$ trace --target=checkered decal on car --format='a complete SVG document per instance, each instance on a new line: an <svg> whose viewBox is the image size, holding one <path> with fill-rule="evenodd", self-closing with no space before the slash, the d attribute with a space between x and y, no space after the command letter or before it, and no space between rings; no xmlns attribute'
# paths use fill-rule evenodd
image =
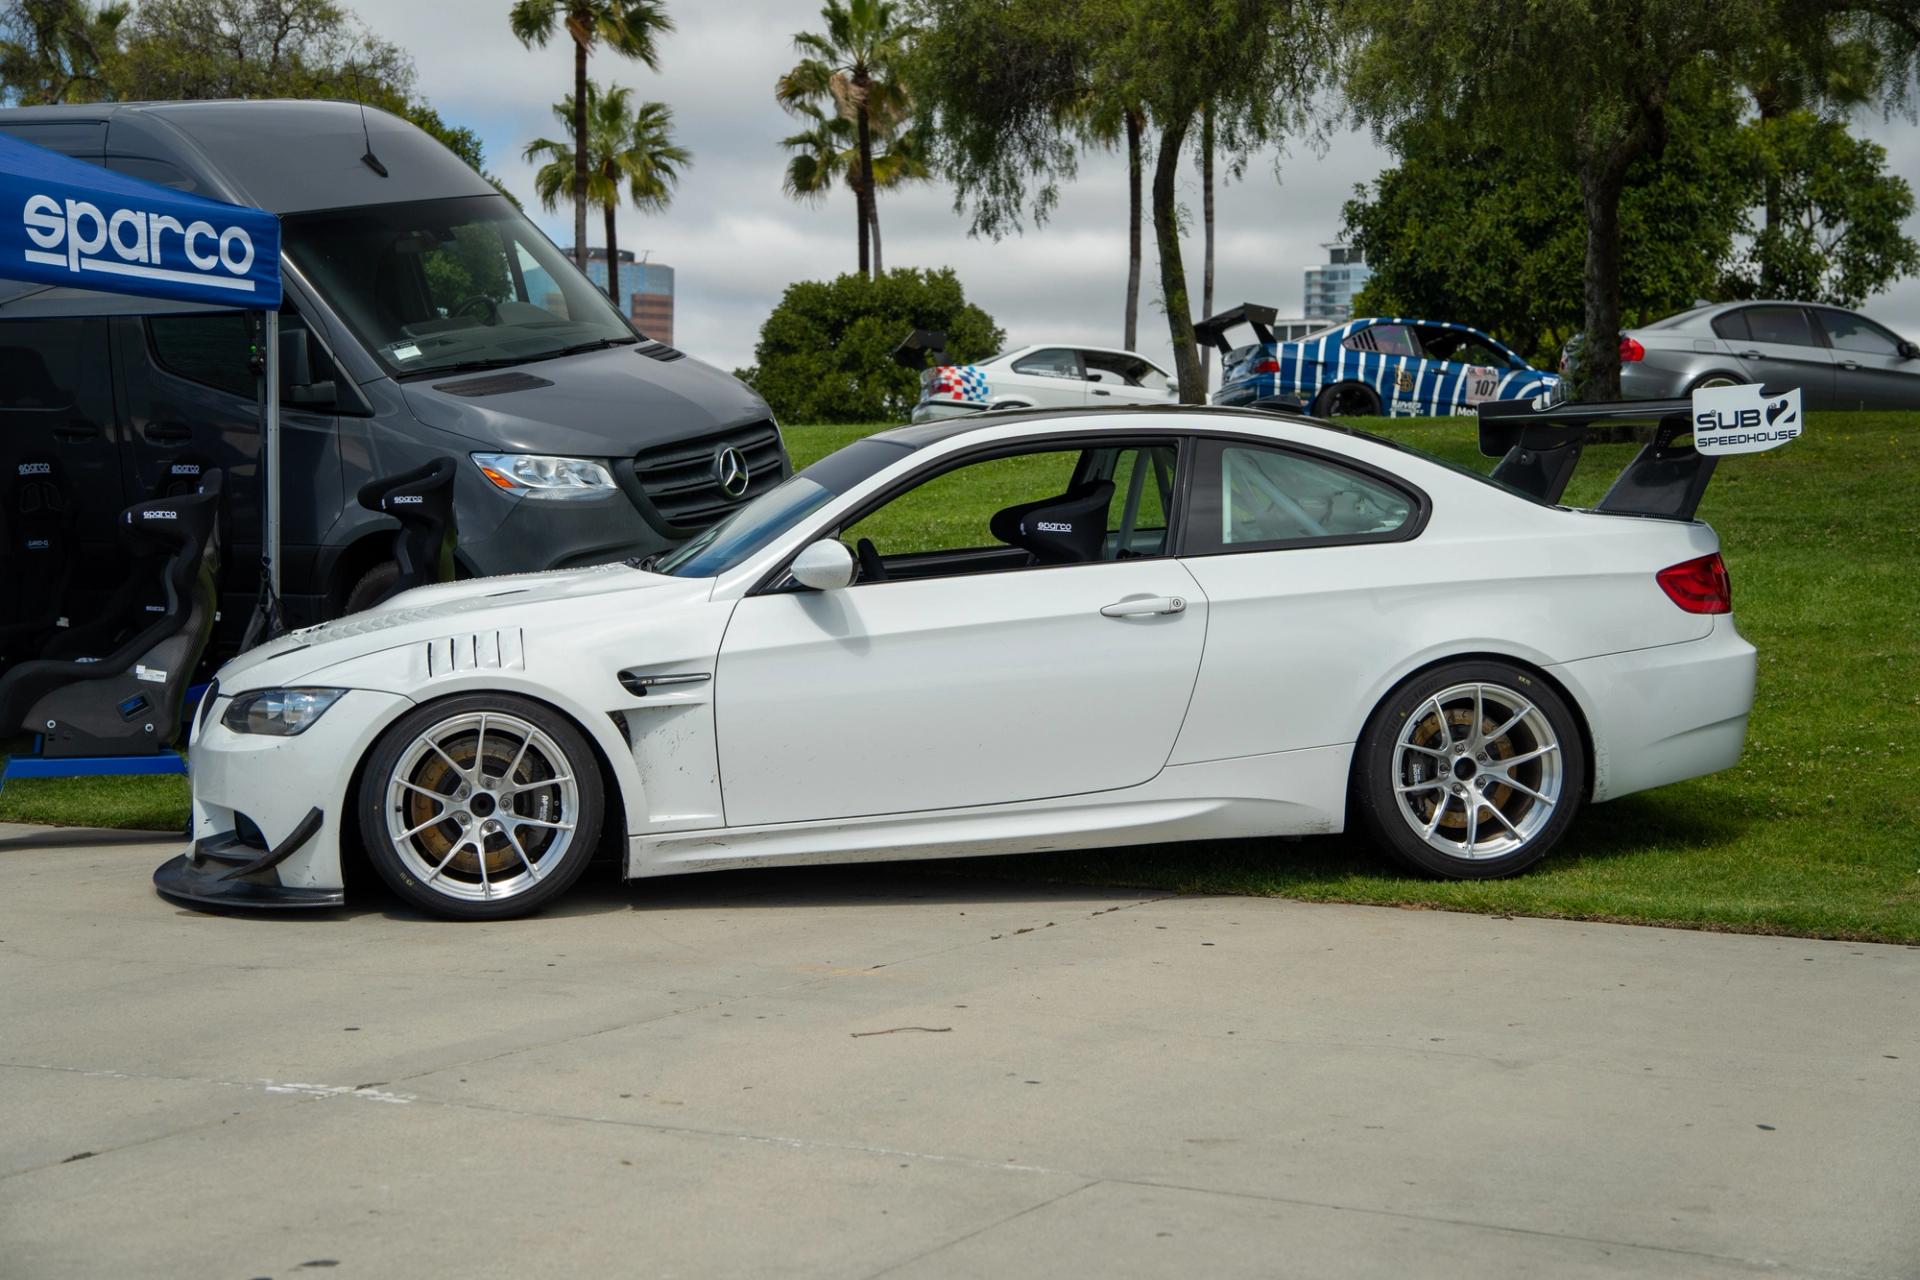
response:
<svg viewBox="0 0 1920 1280"><path fill-rule="evenodd" d="M986 375L979 367L971 365L951 366L938 366L928 371L927 387L922 401L941 401L985 404L989 395L989 386Z"/></svg>

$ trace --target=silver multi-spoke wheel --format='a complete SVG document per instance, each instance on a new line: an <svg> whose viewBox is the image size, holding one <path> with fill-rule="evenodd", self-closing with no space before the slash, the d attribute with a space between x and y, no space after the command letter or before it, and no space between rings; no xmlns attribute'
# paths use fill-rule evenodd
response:
<svg viewBox="0 0 1920 1280"><path fill-rule="evenodd" d="M1431 695L1408 716L1394 745L1391 764L1393 789L1400 815L1420 840L1446 857L1476 861L1504 857L1524 847L1549 823L1561 802L1567 775L1564 748L1548 716L1536 701L1495 682L1456 683Z"/></svg>
<svg viewBox="0 0 1920 1280"><path fill-rule="evenodd" d="M567 753L545 729L520 716L498 711L472 711L447 716L413 735L387 773L384 807L385 835L401 865L422 886L437 896L469 902L496 902L524 895L543 883L564 862L578 835L582 816L581 789Z"/></svg>

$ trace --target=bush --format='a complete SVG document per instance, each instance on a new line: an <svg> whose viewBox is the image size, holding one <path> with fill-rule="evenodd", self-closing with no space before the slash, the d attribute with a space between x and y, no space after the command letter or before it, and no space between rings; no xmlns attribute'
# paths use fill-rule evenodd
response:
<svg viewBox="0 0 1920 1280"><path fill-rule="evenodd" d="M894 362L891 352L915 329L945 330L949 358L956 363L977 360L999 351L1005 335L983 310L966 302L961 286L950 268L930 272L902 267L875 278L850 273L830 282L799 282L791 285L763 326L753 368L736 372L765 398L780 421L799 423L848 423L905 420L919 396L919 372Z"/></svg>

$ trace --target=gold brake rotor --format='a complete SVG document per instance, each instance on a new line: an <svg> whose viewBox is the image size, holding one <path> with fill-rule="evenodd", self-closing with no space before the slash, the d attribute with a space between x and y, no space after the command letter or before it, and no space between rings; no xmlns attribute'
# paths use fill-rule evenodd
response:
<svg viewBox="0 0 1920 1280"><path fill-rule="evenodd" d="M1471 731L1474 716L1468 708L1454 708L1446 712L1446 729L1442 728L1430 713L1421 724L1417 736L1409 740L1433 750L1447 750L1454 744L1453 728L1460 727ZM1423 821L1431 821L1436 805L1447 803L1448 807L1438 825L1441 830L1459 833L1463 839L1468 826L1466 805L1450 803L1448 790L1419 794L1415 797L1416 810ZM1497 807L1503 812L1514 791L1504 784L1497 784L1483 792L1486 803L1480 808ZM1488 755L1495 760L1504 759L1516 754L1508 734L1486 744ZM1490 718L1482 721L1479 731L1483 734L1497 726ZM1497 822L1491 815L1486 815L1485 822Z"/></svg>
<svg viewBox="0 0 1920 1280"><path fill-rule="evenodd" d="M409 790L404 805L407 828L421 827L440 814L446 819L425 827L413 837L423 854L437 866L469 831L454 820L455 796L463 780L437 751L422 759L409 781L416 787L446 798L439 804L421 791ZM504 832L482 837L487 877L510 875L524 866ZM513 763L520 743L502 739L512 750L497 752L493 745L497 730L489 736L487 757L480 772L487 777L501 777ZM474 879L480 876L480 856L470 841L446 865L448 870ZM551 788L529 793L530 802L522 816L551 822L556 799ZM467 769L473 768L475 736L465 735L440 745L440 750ZM518 835L528 857L534 860L557 833L551 828L521 828ZM538 780L524 759L509 784L519 787Z"/></svg>

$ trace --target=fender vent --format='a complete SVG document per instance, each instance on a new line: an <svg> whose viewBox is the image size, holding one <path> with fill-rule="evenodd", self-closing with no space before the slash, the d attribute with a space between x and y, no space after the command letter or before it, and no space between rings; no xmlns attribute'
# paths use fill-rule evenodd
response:
<svg viewBox="0 0 1920 1280"><path fill-rule="evenodd" d="M684 358L685 353L665 343L653 339L640 346L639 353L652 359L663 362L677 361Z"/></svg>
<svg viewBox="0 0 1920 1280"><path fill-rule="evenodd" d="M471 671L525 668L522 632L518 628L455 635L426 642L426 660L429 678L438 678Z"/></svg>

